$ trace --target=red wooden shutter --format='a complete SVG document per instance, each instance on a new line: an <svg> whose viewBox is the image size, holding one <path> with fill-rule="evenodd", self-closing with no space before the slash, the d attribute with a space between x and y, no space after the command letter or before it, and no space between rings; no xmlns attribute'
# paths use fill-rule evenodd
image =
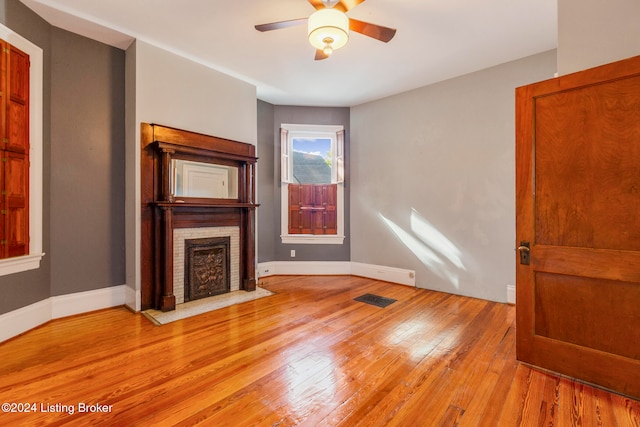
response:
<svg viewBox="0 0 640 427"><path fill-rule="evenodd" d="M9 52L8 70L7 71L9 96L7 97L6 132L7 141L5 149L17 153L28 153L29 147L29 61L28 55L14 47L10 45Z"/></svg>
<svg viewBox="0 0 640 427"><path fill-rule="evenodd" d="M10 257L28 254L28 248L29 239L28 230L28 210L29 166L26 154L15 153L8 151L6 153L6 163L3 158L5 177L5 190L6 210L5 215L7 226L6 236L7 246L7 256Z"/></svg>
<svg viewBox="0 0 640 427"><path fill-rule="evenodd" d="M323 213L324 219L323 221L324 233L322 234L337 235L337 184L332 184L330 185L324 185L323 192L324 199L323 202L325 209Z"/></svg>
<svg viewBox="0 0 640 427"><path fill-rule="evenodd" d="M28 254L29 250L29 86L29 55L1 40L2 56L0 78L1 106L1 142L0 156L2 164L0 168L0 188L2 192L0 199L0 234L1 240L0 257L4 258Z"/></svg>
<svg viewBox="0 0 640 427"><path fill-rule="evenodd" d="M289 234L313 234L313 202L314 198L313 189L313 185L301 184L289 184Z"/></svg>
<svg viewBox="0 0 640 427"><path fill-rule="evenodd" d="M331 234L337 234L337 211L336 207L337 193L337 184L288 184L289 198L289 234L308 234L312 235Z"/></svg>
<svg viewBox="0 0 640 427"><path fill-rule="evenodd" d="M300 186L295 184L289 184L288 187L289 210L288 213L288 234L300 234L301 226L301 221L300 214L301 216L300 201Z"/></svg>

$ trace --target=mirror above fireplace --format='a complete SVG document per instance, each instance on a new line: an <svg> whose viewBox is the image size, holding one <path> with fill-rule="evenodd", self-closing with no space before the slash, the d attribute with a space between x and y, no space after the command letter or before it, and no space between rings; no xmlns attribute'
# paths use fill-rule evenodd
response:
<svg viewBox="0 0 640 427"><path fill-rule="evenodd" d="M182 197L197 198L232 199L238 199L238 167L179 159L172 159L172 193L177 200Z"/></svg>

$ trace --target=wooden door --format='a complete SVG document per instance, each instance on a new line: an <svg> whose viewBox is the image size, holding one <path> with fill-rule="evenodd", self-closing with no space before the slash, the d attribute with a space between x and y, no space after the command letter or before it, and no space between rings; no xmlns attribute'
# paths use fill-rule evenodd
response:
<svg viewBox="0 0 640 427"><path fill-rule="evenodd" d="M517 308L517 357L521 361L629 395L640 398L640 56L631 59L516 89L517 114L516 161L517 246L522 250L516 254Z"/></svg>

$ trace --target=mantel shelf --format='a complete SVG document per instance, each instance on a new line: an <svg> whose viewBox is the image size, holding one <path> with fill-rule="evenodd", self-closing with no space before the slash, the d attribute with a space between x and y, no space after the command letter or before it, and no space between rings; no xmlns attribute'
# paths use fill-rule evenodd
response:
<svg viewBox="0 0 640 427"><path fill-rule="evenodd" d="M156 206L161 207L178 208L182 207L197 208L256 208L260 206L259 204L249 203L190 203L172 202L159 201L152 203Z"/></svg>

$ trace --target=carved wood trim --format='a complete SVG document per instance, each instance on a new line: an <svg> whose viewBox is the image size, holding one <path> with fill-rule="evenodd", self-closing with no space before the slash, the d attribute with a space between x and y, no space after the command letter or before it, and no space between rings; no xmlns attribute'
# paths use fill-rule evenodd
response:
<svg viewBox="0 0 640 427"><path fill-rule="evenodd" d="M255 209L259 206L255 202L255 146L249 144L153 124L142 123L141 128L141 240L141 309L155 308L166 311L175 309L175 297L173 293L173 229L178 228L189 228L219 226L238 226L240 230L240 288L249 291L255 290L256 283L255 268ZM172 197L169 184L171 158L184 158L211 163L238 166L238 198L234 200L190 198L182 198L177 203Z"/></svg>

